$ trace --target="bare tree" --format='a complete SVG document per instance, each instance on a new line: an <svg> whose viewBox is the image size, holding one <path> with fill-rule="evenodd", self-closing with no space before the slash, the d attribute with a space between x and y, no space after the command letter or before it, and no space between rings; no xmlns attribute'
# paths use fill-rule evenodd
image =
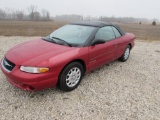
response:
<svg viewBox="0 0 160 120"><path fill-rule="evenodd" d="M27 8L27 9L29 13L30 20L34 20L35 18L35 14L37 11L37 6L33 5L31 5L31 6Z"/></svg>
<svg viewBox="0 0 160 120"><path fill-rule="evenodd" d="M16 11L17 20L24 20L24 11L22 10L18 10L20 11Z"/></svg>
<svg viewBox="0 0 160 120"><path fill-rule="evenodd" d="M42 16L42 20L45 21L49 21L50 19L50 15L49 11L45 10L47 9L42 9L41 12Z"/></svg>
<svg viewBox="0 0 160 120"><path fill-rule="evenodd" d="M34 20L36 21L40 21L41 16L39 12L35 12L34 15Z"/></svg>
<svg viewBox="0 0 160 120"><path fill-rule="evenodd" d="M48 22L50 19L50 14L48 10L47 12L47 15L46 16Z"/></svg>
<svg viewBox="0 0 160 120"><path fill-rule="evenodd" d="M42 19L44 22L46 18L46 14L48 12L44 9L42 9L41 11L42 17Z"/></svg>
<svg viewBox="0 0 160 120"><path fill-rule="evenodd" d="M6 16L6 14L4 10L0 9L0 20L4 20Z"/></svg>
<svg viewBox="0 0 160 120"><path fill-rule="evenodd" d="M27 13L26 15L25 10L16 10L9 8L1 9L0 7L0 20L18 20L20 21L25 20L38 21L42 20L45 21L49 21L51 19L49 11L45 9L42 9L40 13L37 9L37 6L31 5L31 6L27 8Z"/></svg>
<svg viewBox="0 0 160 120"><path fill-rule="evenodd" d="M5 8L5 10L4 10L6 14L6 20L15 20L16 18L16 14L14 9L9 8Z"/></svg>

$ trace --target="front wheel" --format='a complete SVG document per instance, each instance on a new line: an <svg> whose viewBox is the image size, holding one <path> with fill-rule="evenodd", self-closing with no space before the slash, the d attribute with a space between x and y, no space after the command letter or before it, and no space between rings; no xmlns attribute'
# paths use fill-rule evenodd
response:
<svg viewBox="0 0 160 120"><path fill-rule="evenodd" d="M123 54L119 59L119 60L123 62L127 61L127 60L129 57L130 53L130 49L131 49L130 45L128 45L125 50Z"/></svg>
<svg viewBox="0 0 160 120"><path fill-rule="evenodd" d="M70 91L76 89L79 84L84 74L84 70L82 64L78 62L73 62L71 63L64 68L59 77L59 86L61 90L66 91Z"/></svg>

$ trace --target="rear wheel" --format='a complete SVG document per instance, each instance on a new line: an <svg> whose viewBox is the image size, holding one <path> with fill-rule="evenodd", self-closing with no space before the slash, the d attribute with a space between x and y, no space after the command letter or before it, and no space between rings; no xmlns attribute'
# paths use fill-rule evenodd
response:
<svg viewBox="0 0 160 120"><path fill-rule="evenodd" d="M66 91L70 91L76 89L79 84L84 74L84 70L82 64L78 62L73 62L71 63L64 68L60 76L59 77L59 86L61 90Z"/></svg>
<svg viewBox="0 0 160 120"><path fill-rule="evenodd" d="M130 45L128 45L125 50L123 54L119 59L119 60L123 62L127 61L127 60L129 57L130 53L130 49L131 49Z"/></svg>

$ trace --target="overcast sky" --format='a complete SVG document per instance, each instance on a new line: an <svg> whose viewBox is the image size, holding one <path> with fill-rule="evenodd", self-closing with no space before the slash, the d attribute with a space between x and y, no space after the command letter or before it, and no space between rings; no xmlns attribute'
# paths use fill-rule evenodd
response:
<svg viewBox="0 0 160 120"><path fill-rule="evenodd" d="M77 14L86 16L89 15L96 17L102 16L106 16L125 17L136 17L153 19L154 18L160 19L160 0L0 0L0 8L4 9L8 7L9 8L17 9L22 10L20 9L25 9L31 5L36 5L40 11L43 8L48 10L52 16L64 14Z"/></svg>

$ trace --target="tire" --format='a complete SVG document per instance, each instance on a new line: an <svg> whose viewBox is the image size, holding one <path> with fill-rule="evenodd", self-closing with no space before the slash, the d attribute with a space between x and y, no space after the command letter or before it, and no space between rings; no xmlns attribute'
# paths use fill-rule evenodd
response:
<svg viewBox="0 0 160 120"><path fill-rule="evenodd" d="M123 62L127 61L127 60L129 57L130 53L130 49L131 49L130 45L128 45L125 50L123 54L119 59L119 60Z"/></svg>
<svg viewBox="0 0 160 120"><path fill-rule="evenodd" d="M61 90L66 91L66 92L71 91L78 87L79 83L80 83L82 78L84 75L84 70L82 64L78 62L73 62L71 63L64 68L59 77L58 85Z"/></svg>

